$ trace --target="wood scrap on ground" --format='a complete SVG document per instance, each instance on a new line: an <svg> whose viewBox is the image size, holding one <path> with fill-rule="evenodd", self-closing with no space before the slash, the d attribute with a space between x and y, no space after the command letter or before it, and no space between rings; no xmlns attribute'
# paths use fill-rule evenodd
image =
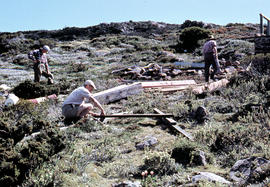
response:
<svg viewBox="0 0 270 187"><path fill-rule="evenodd" d="M137 66L133 66L112 71L112 74L118 75L122 78L126 78L134 80L169 80L173 77L174 77L185 74L195 74L198 72L195 70L182 70L178 69L175 65L163 66L159 65L155 63L150 63L149 65L142 67Z"/></svg>
<svg viewBox="0 0 270 187"><path fill-rule="evenodd" d="M45 101L50 99L54 100L57 99L57 95L55 94L53 94L45 97L41 97L33 99L29 99L26 101L32 102L30 103L38 104L42 102L46 102Z"/></svg>
<svg viewBox="0 0 270 187"><path fill-rule="evenodd" d="M164 123L168 125L172 128L178 132L179 132L189 139L189 140L194 141L194 139L191 134L187 132L183 129L177 125L177 123L174 119L170 118L161 118L161 119ZM159 114L164 114L163 112L156 108L154 108L154 111Z"/></svg>

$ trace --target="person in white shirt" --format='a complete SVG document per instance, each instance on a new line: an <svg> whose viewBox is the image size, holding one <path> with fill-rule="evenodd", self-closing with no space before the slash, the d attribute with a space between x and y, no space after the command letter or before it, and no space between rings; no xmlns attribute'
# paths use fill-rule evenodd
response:
<svg viewBox="0 0 270 187"><path fill-rule="evenodd" d="M93 89L96 89L96 87L92 80L85 80L84 85L74 90L65 100L62 107L62 113L65 118L75 118L77 117L81 118L85 117L89 114L95 116L96 114L91 111L94 107L93 104L99 108L101 110L101 114L99 115L105 115L105 111L99 102L99 101L94 98L91 93ZM92 102L94 104L84 102L87 100L92 101Z"/></svg>

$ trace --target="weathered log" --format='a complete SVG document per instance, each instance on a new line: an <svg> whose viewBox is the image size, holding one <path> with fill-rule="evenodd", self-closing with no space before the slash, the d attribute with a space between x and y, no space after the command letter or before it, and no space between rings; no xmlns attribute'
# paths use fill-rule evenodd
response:
<svg viewBox="0 0 270 187"><path fill-rule="evenodd" d="M129 96L137 94L143 91L141 83L135 83L133 84L127 85L123 85L119 86L93 94L94 98L98 100L101 104L107 104L111 102L117 101L128 97Z"/></svg>
<svg viewBox="0 0 270 187"><path fill-rule="evenodd" d="M202 94L204 92L212 92L222 87L226 86L229 82L227 79L222 79L220 80L215 82L209 83L205 83L204 85L200 86L197 87L196 85L193 89L193 93L196 94Z"/></svg>

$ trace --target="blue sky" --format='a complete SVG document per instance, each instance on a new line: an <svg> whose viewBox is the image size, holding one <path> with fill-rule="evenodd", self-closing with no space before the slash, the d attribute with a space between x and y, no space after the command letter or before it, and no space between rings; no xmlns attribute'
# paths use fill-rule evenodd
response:
<svg viewBox="0 0 270 187"><path fill-rule="evenodd" d="M10 32L34 30L50 30L61 29L65 27L86 27L100 24L101 23L121 22L128 21L154 21L170 23L181 24L186 20L201 21L208 23L213 23L221 25L225 25L229 23L259 23L259 14L261 13L270 18L270 0L64 0L1 0L0 13L0 32Z"/></svg>

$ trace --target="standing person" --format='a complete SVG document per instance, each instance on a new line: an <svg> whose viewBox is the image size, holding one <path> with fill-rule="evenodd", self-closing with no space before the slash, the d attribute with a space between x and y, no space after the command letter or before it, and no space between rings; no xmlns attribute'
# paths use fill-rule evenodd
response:
<svg viewBox="0 0 270 187"><path fill-rule="evenodd" d="M205 81L208 82L209 82L210 67L212 64L213 70L213 71L210 76L211 79L214 80L215 80L214 77L215 74L220 74L221 72L219 63L218 58L217 46L216 41L215 41L213 36L211 35L208 41L204 44L203 48L203 52L205 64Z"/></svg>
<svg viewBox="0 0 270 187"><path fill-rule="evenodd" d="M96 87L92 80L85 80L84 85L74 90L65 100L62 107L62 113L65 117L66 118L75 118L77 117L81 118L85 117L89 114L94 115L98 115L90 111L93 109L93 105L90 103L86 103L85 100L87 99L93 102L94 105L98 107L101 111L101 115L105 115L105 112L103 108L99 102L93 97L91 93L93 89L96 89Z"/></svg>
<svg viewBox="0 0 270 187"><path fill-rule="evenodd" d="M34 50L30 52L29 51L28 58L31 59L34 63L34 68L33 66L34 72L34 81L36 82L40 82L40 79L42 75L47 78L48 78L48 84L53 84L53 75L50 73L47 59L47 55L46 55L50 50L49 46L45 45L42 48Z"/></svg>

